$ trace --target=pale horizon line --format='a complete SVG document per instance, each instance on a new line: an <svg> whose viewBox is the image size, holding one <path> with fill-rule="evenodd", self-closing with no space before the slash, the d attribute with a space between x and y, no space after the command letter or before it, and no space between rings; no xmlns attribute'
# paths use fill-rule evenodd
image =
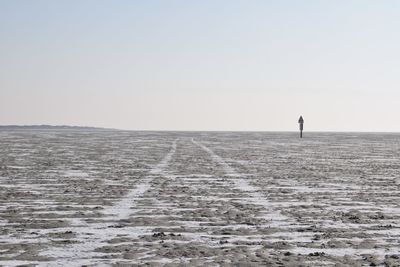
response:
<svg viewBox="0 0 400 267"><path fill-rule="evenodd" d="M122 131L145 132L226 132L261 133L265 132L272 133L298 133L298 130L189 130L155 129L124 129L111 127L95 126L91 126L60 124L4 124L6 125L0 124L0 128L27 128L32 127L31 131L32 130L48 130L45 128L52 128L67 129L69 128L79 130L81 130L77 128L85 129L83 128L92 129L104 130L111 131L109 130ZM367 133L377 133L400 134L400 131L375 131L345 130L341 131L335 130L305 130L304 133Z"/></svg>

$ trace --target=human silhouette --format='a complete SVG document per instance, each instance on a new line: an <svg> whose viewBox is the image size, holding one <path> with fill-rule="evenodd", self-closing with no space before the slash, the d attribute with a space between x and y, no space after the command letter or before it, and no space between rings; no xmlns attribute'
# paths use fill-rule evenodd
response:
<svg viewBox="0 0 400 267"><path fill-rule="evenodd" d="M300 128L300 138L302 138L303 128L304 120L302 116L301 115L298 121Z"/></svg>

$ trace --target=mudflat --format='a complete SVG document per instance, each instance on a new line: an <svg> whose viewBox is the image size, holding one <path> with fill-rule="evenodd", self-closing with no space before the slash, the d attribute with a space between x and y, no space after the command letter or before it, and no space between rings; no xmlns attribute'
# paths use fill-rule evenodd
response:
<svg viewBox="0 0 400 267"><path fill-rule="evenodd" d="M400 134L332 133L306 133L303 139L299 139L297 133L171 132L148 132L71 130L19 130L7 129L0 132L0 265L9 266L242 266L400 266Z"/></svg>

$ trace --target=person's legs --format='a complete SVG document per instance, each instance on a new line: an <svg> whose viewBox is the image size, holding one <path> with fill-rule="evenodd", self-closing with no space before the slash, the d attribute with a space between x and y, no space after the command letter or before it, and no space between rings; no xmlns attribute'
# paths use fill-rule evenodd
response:
<svg viewBox="0 0 400 267"><path fill-rule="evenodd" d="M302 122L300 125L300 138L302 138L303 126Z"/></svg>

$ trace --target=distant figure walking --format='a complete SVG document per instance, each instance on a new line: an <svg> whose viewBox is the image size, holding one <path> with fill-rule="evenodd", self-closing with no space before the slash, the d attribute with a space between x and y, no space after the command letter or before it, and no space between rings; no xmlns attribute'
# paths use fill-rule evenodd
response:
<svg viewBox="0 0 400 267"><path fill-rule="evenodd" d="M300 128L300 138L302 138L303 128L304 120L302 116L301 115L298 121Z"/></svg>

